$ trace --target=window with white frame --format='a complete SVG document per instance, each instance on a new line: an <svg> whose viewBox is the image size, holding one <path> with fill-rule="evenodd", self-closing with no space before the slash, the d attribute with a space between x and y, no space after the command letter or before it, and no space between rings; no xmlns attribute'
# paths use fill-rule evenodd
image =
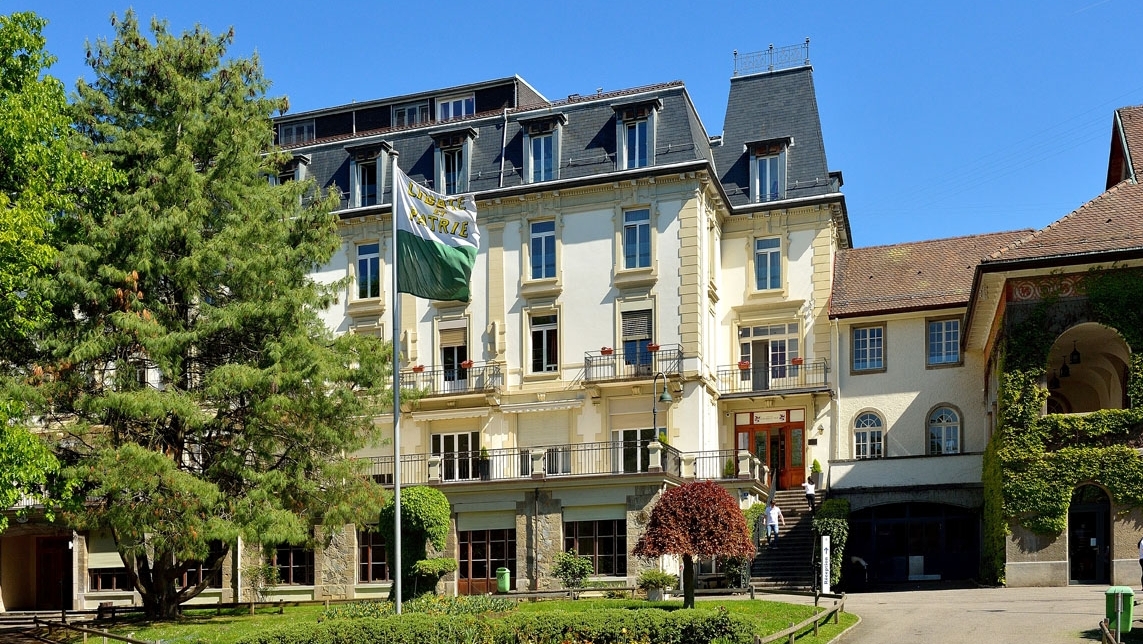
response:
<svg viewBox="0 0 1143 644"><path fill-rule="evenodd" d="M441 150L441 155L443 166L443 192L446 194L456 194L461 190L460 186L461 182L461 173L464 163L463 147L448 149Z"/></svg>
<svg viewBox="0 0 1143 644"><path fill-rule="evenodd" d="M960 340L960 319L954 319L932 320L928 321L927 346L927 366L933 366L955 364L960 362L959 348Z"/></svg>
<svg viewBox="0 0 1143 644"><path fill-rule="evenodd" d="M524 166L523 173L524 183L533 183L558 179L559 171L560 136L562 124L566 123L566 117L562 114L522 122L524 137L523 146L524 156L523 160Z"/></svg>
<svg viewBox="0 0 1143 644"><path fill-rule="evenodd" d="M380 297L380 277L379 272L380 262L379 243L358 244L357 251L356 279L357 283L357 299L366 299Z"/></svg>
<svg viewBox="0 0 1143 644"><path fill-rule="evenodd" d="M877 326L857 327L852 329L852 368L853 372L885 370L885 326Z"/></svg>
<svg viewBox="0 0 1143 644"><path fill-rule="evenodd" d="M462 132L455 132L435 135L436 145L435 155L436 159L436 189L448 195L459 194L469 190L469 163L471 151L471 138L476 135L474 130L467 130Z"/></svg>
<svg viewBox="0 0 1143 644"><path fill-rule="evenodd" d="M531 182L539 182L555 179L554 166L554 136L551 132L530 138L531 156Z"/></svg>
<svg viewBox="0 0 1143 644"><path fill-rule="evenodd" d="M883 442L883 421L877 414L870 412L861 413L855 420L854 427L854 456L858 459L880 458L884 457Z"/></svg>
<svg viewBox="0 0 1143 644"><path fill-rule="evenodd" d="M529 246L530 264L530 277L534 280L554 278L556 274L556 255L555 220L530 222L530 242Z"/></svg>
<svg viewBox="0 0 1143 644"><path fill-rule="evenodd" d="M650 214L649 209L641 209L624 211L622 240L623 246L623 268L628 269L645 268L651 266L651 237Z"/></svg>
<svg viewBox="0 0 1143 644"><path fill-rule="evenodd" d="M960 453L960 439L961 429L959 413L949 407L939 407L930 414L928 421L928 451L929 455L954 454Z"/></svg>
<svg viewBox="0 0 1143 644"><path fill-rule="evenodd" d="M474 95L469 94L461 96L455 96L437 99L438 117L438 121L444 121L473 115L475 111Z"/></svg>
<svg viewBox="0 0 1143 644"><path fill-rule="evenodd" d="M284 123L279 126L279 145L287 145L304 143L315 139L315 125L313 120L309 120L290 123Z"/></svg>
<svg viewBox="0 0 1143 644"><path fill-rule="evenodd" d="M773 290L782 288L782 251L780 238L775 237L769 238L755 239L754 259L755 263L755 290Z"/></svg>
<svg viewBox="0 0 1143 644"><path fill-rule="evenodd" d="M739 361L751 364L749 369L740 369L740 378L745 381L756 377L762 373L768 373L770 378L782 378L797 374L797 366L791 366L791 362L800 357L800 326L798 322L781 323L739 327L739 340L740 346Z"/></svg>
<svg viewBox="0 0 1143 644"><path fill-rule="evenodd" d="M554 313L543 314L530 316L531 336L531 372L536 373L554 372L558 370L558 316Z"/></svg>
<svg viewBox="0 0 1143 644"><path fill-rule="evenodd" d="M428 122L429 118L429 109L427 100L394 106L393 109L392 122L394 127L401 127L414 125Z"/></svg>
<svg viewBox="0 0 1143 644"><path fill-rule="evenodd" d="M432 455L441 457L440 466L441 477L445 481L469 480L477 477L479 473L476 461L479 457L480 449L480 432L471 432L431 434L431 451Z"/></svg>
<svg viewBox="0 0 1143 644"><path fill-rule="evenodd" d="M616 108L617 118L617 168L622 170L645 167L654 164L654 151L656 112L661 105L656 101L635 105L630 105Z"/></svg>
<svg viewBox="0 0 1143 644"><path fill-rule="evenodd" d="M357 206L362 207L374 205L378 204L378 197L377 164L376 160L362 161L357 163L357 195L358 201Z"/></svg>
<svg viewBox="0 0 1143 644"><path fill-rule="evenodd" d="M613 439L612 466L613 472L631 473L647 471L650 463L649 452L649 443L657 439L658 433L653 429L630 429L613 431Z"/></svg>
<svg viewBox="0 0 1143 644"><path fill-rule="evenodd" d="M787 182L787 169L786 154L788 139L777 141L767 141L748 144L751 151L750 165L751 199L755 202L765 202L781 200L785 198Z"/></svg>
<svg viewBox="0 0 1143 644"><path fill-rule="evenodd" d="M651 353L647 347L652 341L652 313L651 309L641 310L622 311L621 316L621 337L623 345L624 359L625 364L650 368L651 361Z"/></svg>
<svg viewBox="0 0 1143 644"><path fill-rule="evenodd" d="M647 166L648 148L648 122L646 118L625 123L625 168L629 169Z"/></svg>

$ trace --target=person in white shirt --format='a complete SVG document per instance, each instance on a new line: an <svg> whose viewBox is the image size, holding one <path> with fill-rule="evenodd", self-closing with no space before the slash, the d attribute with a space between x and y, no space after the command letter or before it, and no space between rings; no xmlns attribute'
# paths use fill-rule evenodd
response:
<svg viewBox="0 0 1143 644"><path fill-rule="evenodd" d="M784 517L780 509L772 499L766 509L767 529L767 545L770 546L778 538L779 522L784 526L785 524Z"/></svg>
<svg viewBox="0 0 1143 644"><path fill-rule="evenodd" d="M815 512L815 485L812 477L808 477L802 486L804 490L805 494L811 513Z"/></svg>

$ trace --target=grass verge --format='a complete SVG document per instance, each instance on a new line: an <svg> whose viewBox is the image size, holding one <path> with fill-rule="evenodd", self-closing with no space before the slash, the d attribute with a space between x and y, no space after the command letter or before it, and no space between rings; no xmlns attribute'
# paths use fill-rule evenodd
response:
<svg viewBox="0 0 1143 644"><path fill-rule="evenodd" d="M233 644L243 637L283 625L309 622L316 623L323 609L321 605L285 607L280 615L277 608L259 609L253 617L246 608L223 610L219 615L215 609L187 609L179 621L154 623L143 620L121 621L106 629L113 633L166 644ZM754 632L761 635L777 632L806 619L816 611L813 606L756 600L730 600L726 601L702 601L697 608L708 609L723 606L728 612L746 619L754 624ZM519 603L517 610L521 612L542 612L553 611L586 612L604 609L654 610L682 610L682 601L647 602L640 600L551 600ZM855 614L843 613L838 624L830 622L820 627L818 636L814 637L811 630L795 639L800 644L826 644L857 622ZM83 641L80 637L74 637L71 642Z"/></svg>

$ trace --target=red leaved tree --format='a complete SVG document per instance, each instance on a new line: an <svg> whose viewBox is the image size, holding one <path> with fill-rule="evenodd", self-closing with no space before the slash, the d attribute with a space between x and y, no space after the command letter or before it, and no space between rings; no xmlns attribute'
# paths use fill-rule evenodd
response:
<svg viewBox="0 0 1143 644"><path fill-rule="evenodd" d="M712 556L751 558L755 552L743 514L732 495L716 483L707 481L686 484L665 491L652 510L646 531L639 540L633 552L636 556L649 558L670 555L681 556L683 561L684 608L694 608L694 558Z"/></svg>

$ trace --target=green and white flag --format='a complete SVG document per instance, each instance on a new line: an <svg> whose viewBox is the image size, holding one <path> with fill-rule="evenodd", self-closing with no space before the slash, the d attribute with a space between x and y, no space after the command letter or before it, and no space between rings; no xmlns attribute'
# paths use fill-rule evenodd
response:
<svg viewBox="0 0 1143 644"><path fill-rule="evenodd" d="M479 246L475 201L471 194L451 196L445 196L426 189L413 182L394 164L394 215L397 221L397 291L428 299L467 301L471 298L469 284L473 266Z"/></svg>

